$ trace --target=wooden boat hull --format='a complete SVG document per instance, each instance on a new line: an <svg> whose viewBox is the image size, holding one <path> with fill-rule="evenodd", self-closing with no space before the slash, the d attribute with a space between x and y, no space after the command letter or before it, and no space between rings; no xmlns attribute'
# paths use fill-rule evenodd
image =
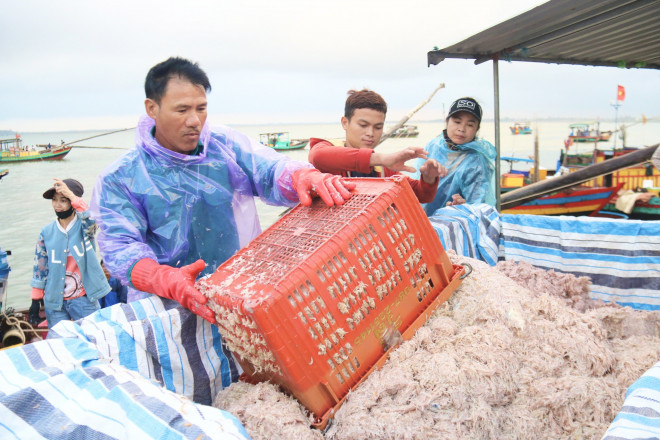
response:
<svg viewBox="0 0 660 440"><path fill-rule="evenodd" d="M569 135L569 139L574 142L604 142L609 141L611 134L609 133L602 133L599 135L589 136L573 135Z"/></svg>
<svg viewBox="0 0 660 440"><path fill-rule="evenodd" d="M279 151L295 150L302 149L306 147L307 143L303 143L298 145L280 146L270 147L272 148Z"/></svg>
<svg viewBox="0 0 660 440"><path fill-rule="evenodd" d="M556 215L568 215L572 216L591 215L596 213L601 210L618 191L621 188L622 184L613 187L599 188L584 188L571 191L566 191L544 196L530 202L508 209L502 211L502 213L511 214Z"/></svg>
<svg viewBox="0 0 660 440"><path fill-rule="evenodd" d="M18 155L14 153L3 151L0 157L0 163L10 163L19 162L36 161L59 160L64 158L70 151L74 147L65 147L63 148L53 149L49 151L18 151Z"/></svg>
<svg viewBox="0 0 660 440"><path fill-rule="evenodd" d="M395 138L415 138L417 137L419 133L402 133L404 134L399 134L393 135L390 137Z"/></svg>
<svg viewBox="0 0 660 440"><path fill-rule="evenodd" d="M521 135L532 134L532 130L528 128L526 129L521 129L513 127L510 127L511 133L514 135Z"/></svg>

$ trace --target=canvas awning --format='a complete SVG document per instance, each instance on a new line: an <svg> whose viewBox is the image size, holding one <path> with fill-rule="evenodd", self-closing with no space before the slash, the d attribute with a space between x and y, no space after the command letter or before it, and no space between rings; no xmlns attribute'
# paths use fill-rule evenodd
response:
<svg viewBox="0 0 660 440"><path fill-rule="evenodd" d="M472 36L467 39L443 49L428 52L428 64L437 64L447 58L475 59L476 64L493 59L549 63L660 69L660 0L552 0L533 9Z"/></svg>
<svg viewBox="0 0 660 440"><path fill-rule="evenodd" d="M551 0L535 8L445 48L427 52L428 66L437 64L448 58L473 59L479 64L489 60L493 61L495 104L495 142L497 150L496 172L499 177L500 132L499 127L499 85L498 60L631 68L660 69L660 0ZM496 179L496 189L499 196L499 179Z"/></svg>

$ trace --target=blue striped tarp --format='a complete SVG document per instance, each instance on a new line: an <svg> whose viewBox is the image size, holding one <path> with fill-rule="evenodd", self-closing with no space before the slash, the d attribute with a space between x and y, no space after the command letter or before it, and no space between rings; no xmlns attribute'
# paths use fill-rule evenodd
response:
<svg viewBox="0 0 660 440"><path fill-rule="evenodd" d="M130 304L119 304L101 310L78 322L63 321L50 330L48 340L0 351L0 438L194 438L245 439L249 437L238 420L230 414L209 406L219 390L237 380L240 369L224 346L216 328L174 302L153 296Z"/></svg>
<svg viewBox="0 0 660 440"><path fill-rule="evenodd" d="M49 332L49 338L79 338L92 342L104 358L126 367L160 383L169 390L203 404L211 404L214 396L222 389L237 380L242 371L230 352L224 345L217 328L180 306L178 302L151 295L147 298L127 304L119 304L99 311L78 322L64 321Z"/></svg>
<svg viewBox="0 0 660 440"><path fill-rule="evenodd" d="M507 260L524 261L538 267L591 278L590 297L596 299L644 310L660 310L660 222L581 217L520 215L501 215L502 229L500 245L500 258Z"/></svg>
<svg viewBox="0 0 660 440"><path fill-rule="evenodd" d="M660 438L660 361L652 367L628 388L623 406L601 440L647 440Z"/></svg>
<svg viewBox="0 0 660 440"><path fill-rule="evenodd" d="M438 235L445 250L451 249L460 255L482 260L493 266L497 263L500 228L500 221L498 212L491 206L487 204L464 204L437 209L429 219L430 223Z"/></svg>

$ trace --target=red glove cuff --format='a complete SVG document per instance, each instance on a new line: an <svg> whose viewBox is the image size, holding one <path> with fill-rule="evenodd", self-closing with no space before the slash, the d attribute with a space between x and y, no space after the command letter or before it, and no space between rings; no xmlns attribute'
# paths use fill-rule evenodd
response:
<svg viewBox="0 0 660 440"><path fill-rule="evenodd" d="M153 291L153 284L152 282L155 270L160 266L155 260L148 258L143 258L134 264L128 278L129 278L131 284L138 290L149 293L157 293Z"/></svg>

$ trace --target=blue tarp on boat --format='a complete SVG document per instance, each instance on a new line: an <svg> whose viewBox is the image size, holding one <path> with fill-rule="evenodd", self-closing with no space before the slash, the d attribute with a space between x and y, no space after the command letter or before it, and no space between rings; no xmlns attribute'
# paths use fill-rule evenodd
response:
<svg viewBox="0 0 660 440"><path fill-rule="evenodd" d="M660 222L560 216L514 215L501 215L502 227L500 246L500 258L505 260L524 261L537 267L591 278L590 297L642 310L660 310Z"/></svg>

